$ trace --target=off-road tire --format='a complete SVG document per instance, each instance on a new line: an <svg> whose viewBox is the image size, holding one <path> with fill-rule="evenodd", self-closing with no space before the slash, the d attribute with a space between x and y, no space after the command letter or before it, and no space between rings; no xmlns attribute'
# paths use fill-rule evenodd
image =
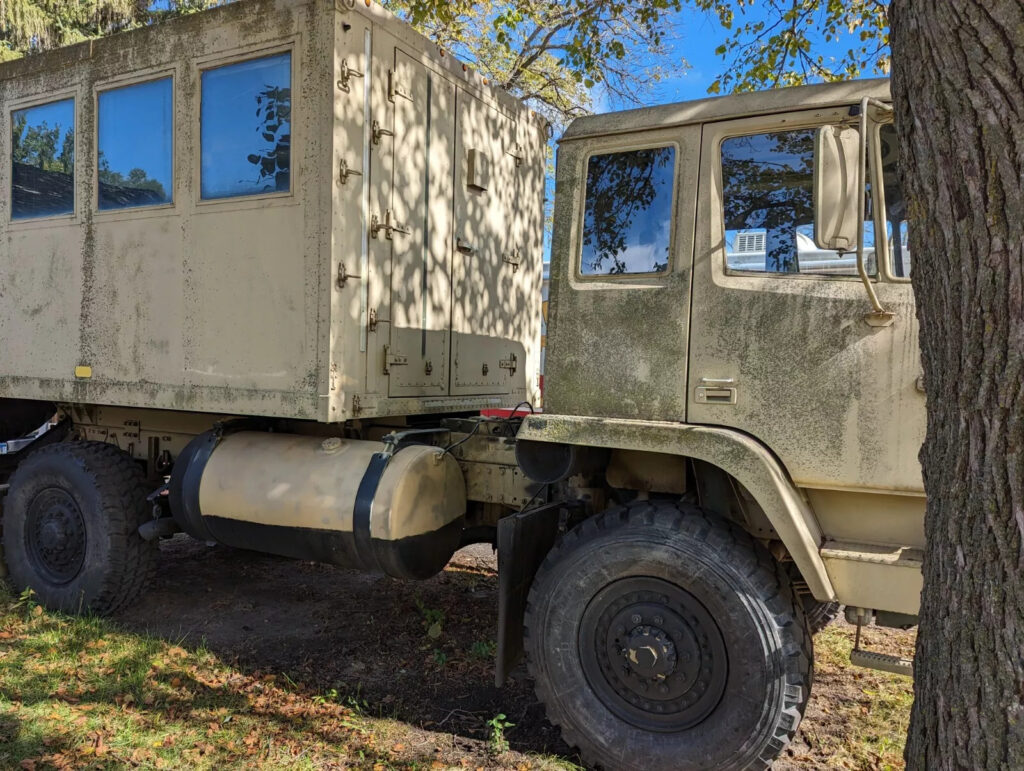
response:
<svg viewBox="0 0 1024 771"><path fill-rule="evenodd" d="M52 403L41 401L10 398L2 398L0 402L0 441L6 441L19 438L38 428L56 413L56 408Z"/></svg>
<svg viewBox="0 0 1024 771"><path fill-rule="evenodd" d="M812 637L786 572L764 548L738 527L698 508L648 500L614 508L571 529L548 555L531 587L525 620L528 667L550 722L559 726L566 742L578 748L586 764L606 769L648 771L695 769L767 769L793 737L802 718L812 683ZM651 681L652 701L646 701L646 673L626 672L638 652L654 650L671 651L676 670ZM699 673L688 687L682 661L699 661ZM704 714L673 706L688 703L691 694L678 688L689 688L697 706L705 699ZM684 693L676 702L657 701L656 687L667 693ZM676 710L670 721L654 712L659 704ZM619 649L623 618L630 644ZM694 640L702 640L699 655L689 655ZM642 717L649 704L655 729ZM673 587L658 600L659 585ZM607 667L594 676L594 660ZM723 647L707 644L717 636ZM628 658L615 658L616 649Z"/></svg>
<svg viewBox="0 0 1024 771"><path fill-rule="evenodd" d="M75 613L111 614L137 598L150 582L156 563L157 544L144 541L138 534L139 525L151 516L146 498L149 491L142 470L128 454L110 444L97 442L69 442L42 447L27 457L12 476L3 509L3 546L11 583L17 592L31 587L39 602L52 609Z"/></svg>
<svg viewBox="0 0 1024 771"><path fill-rule="evenodd" d="M839 614L842 606L839 602L822 602L815 600L812 596L808 595L803 598L803 607L808 627L812 635L816 635L834 621Z"/></svg>

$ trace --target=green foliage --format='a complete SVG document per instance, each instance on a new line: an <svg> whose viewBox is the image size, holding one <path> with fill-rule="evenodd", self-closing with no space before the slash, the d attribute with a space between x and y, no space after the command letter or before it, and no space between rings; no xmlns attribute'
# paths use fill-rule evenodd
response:
<svg viewBox="0 0 1024 771"><path fill-rule="evenodd" d="M220 0L169 0L165 8L154 8L150 3L138 0L93 0L87 3L82 0L0 0L0 62L28 54L71 44L207 9L218 4Z"/></svg>
<svg viewBox="0 0 1024 771"><path fill-rule="evenodd" d="M490 735L488 741L489 748L493 754L498 755L505 753L509 750L509 744L505 735L505 730L516 725L507 720L507 716L503 713L499 713L485 723L490 729Z"/></svg>
<svg viewBox="0 0 1024 771"><path fill-rule="evenodd" d="M827 82L855 78L867 73L887 74L889 69L888 0L699 0L694 0L696 6L714 15L729 37L715 50L727 63L725 70L709 87L710 94L725 91L748 91L822 81ZM817 37L828 43L852 39L854 44L840 57L826 57L814 51L812 40ZM755 7L767 12L767 20L745 20L746 9Z"/></svg>
<svg viewBox="0 0 1024 771"><path fill-rule="evenodd" d="M671 13L682 8L682 0L640 0L630 3L614 0L514 0L505 3L492 0L384 0L384 5L457 56L473 64L485 77L526 101L558 126L591 109L593 89L600 88L613 101L629 105L641 104L663 77L683 70L683 60L671 61L666 43L675 36ZM662 62L657 66L639 65L637 60Z"/></svg>
<svg viewBox="0 0 1024 771"><path fill-rule="evenodd" d="M428 637L433 640L440 638L443 632L443 627L445 616L443 611L427 607L418 596L414 601L422 617L422 623Z"/></svg>
<svg viewBox="0 0 1024 771"><path fill-rule="evenodd" d="M486 661L492 660L495 656L497 651L497 643L492 640L480 640L473 643L471 647L471 655L479 659Z"/></svg>

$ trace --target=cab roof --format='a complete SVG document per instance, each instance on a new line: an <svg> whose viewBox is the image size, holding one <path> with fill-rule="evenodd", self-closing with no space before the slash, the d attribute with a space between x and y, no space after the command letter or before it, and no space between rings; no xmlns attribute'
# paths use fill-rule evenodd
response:
<svg viewBox="0 0 1024 771"><path fill-rule="evenodd" d="M883 100L890 100L889 79L877 78L774 89L757 92L741 93L657 106L633 109L578 118L570 124L561 138L561 142L614 134L632 133L640 131L802 109L810 109L857 103L865 96Z"/></svg>

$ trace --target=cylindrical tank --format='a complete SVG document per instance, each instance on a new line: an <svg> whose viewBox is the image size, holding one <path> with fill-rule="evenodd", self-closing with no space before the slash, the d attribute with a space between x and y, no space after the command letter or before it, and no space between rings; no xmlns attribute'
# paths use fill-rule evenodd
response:
<svg viewBox="0 0 1024 771"><path fill-rule="evenodd" d="M177 458L169 485L172 514L184 530L195 537L232 546L384 573L400 578L425 579L440 571L458 548L466 506L465 483L457 461L436 446L408 445L393 453L379 442L248 431L220 435L212 430L195 438Z"/></svg>

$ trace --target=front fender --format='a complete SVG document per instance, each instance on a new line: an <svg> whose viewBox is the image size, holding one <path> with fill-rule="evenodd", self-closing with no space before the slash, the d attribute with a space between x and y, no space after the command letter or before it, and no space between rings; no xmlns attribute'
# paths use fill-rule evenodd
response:
<svg viewBox="0 0 1024 771"><path fill-rule="evenodd" d="M664 453L690 457L714 464L733 476L747 489L761 507L795 562L814 597L821 602L834 600L836 595L819 552L823 537L813 512L777 460L766 447L747 435L730 429L669 422L545 414L529 416L524 421L516 438L536 441Z"/></svg>

